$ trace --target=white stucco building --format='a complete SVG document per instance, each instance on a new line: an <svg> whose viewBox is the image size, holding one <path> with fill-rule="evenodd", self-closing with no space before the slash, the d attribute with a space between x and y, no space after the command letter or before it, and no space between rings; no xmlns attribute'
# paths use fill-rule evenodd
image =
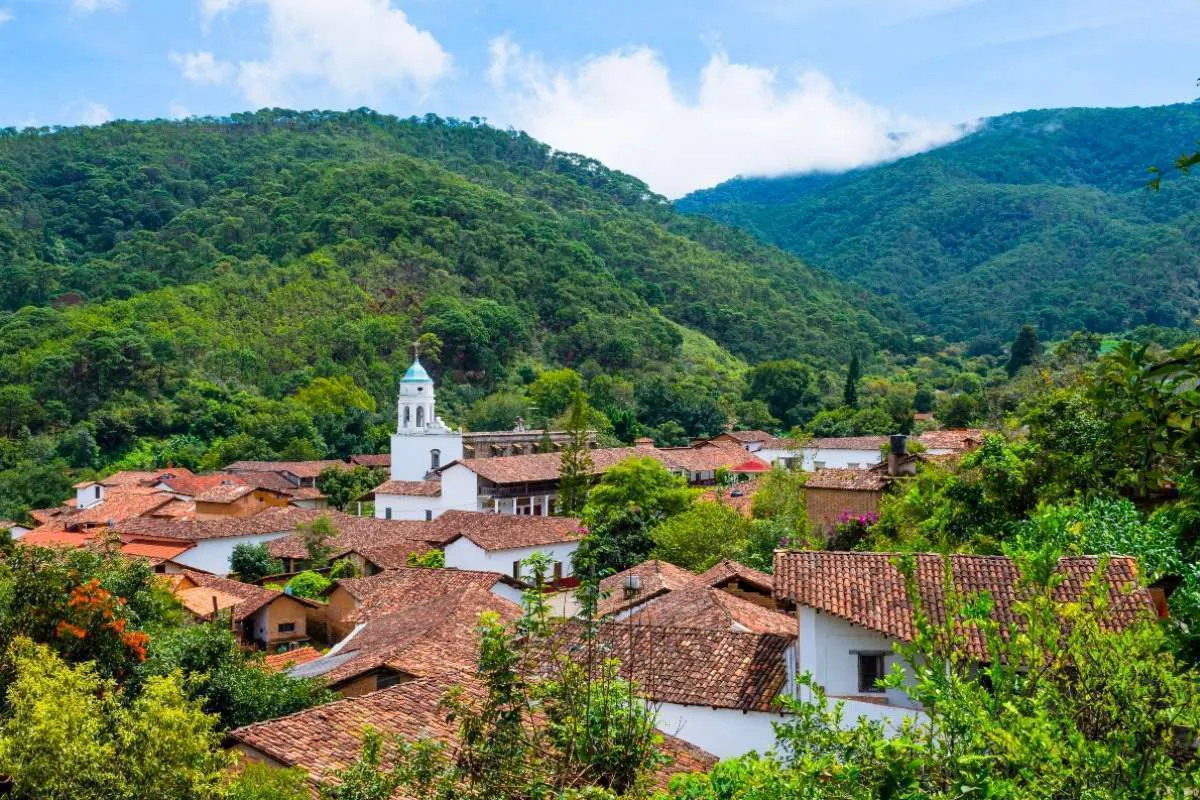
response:
<svg viewBox="0 0 1200 800"><path fill-rule="evenodd" d="M436 522L440 537L444 538L445 567L504 574L520 580L529 578L530 569L520 563L535 553L545 554L551 561L546 579L558 582L573 576L572 557L584 536L580 521L566 517L523 516L454 510L446 513Z"/></svg>

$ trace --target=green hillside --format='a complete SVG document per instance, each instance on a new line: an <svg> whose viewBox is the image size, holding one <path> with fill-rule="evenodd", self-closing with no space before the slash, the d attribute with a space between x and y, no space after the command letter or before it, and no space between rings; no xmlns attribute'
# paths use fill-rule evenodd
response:
<svg viewBox="0 0 1200 800"><path fill-rule="evenodd" d="M987 119L975 132L950 145L891 163L838 175L810 175L772 179L737 179L680 200L676 207L742 227L843 278L900 301L937 332L955 340L994 336L1007 341L1022 323L1033 322L1049 337L1084 328L1106 333L1146 324L1186 327L1200 312L1200 180L1171 176L1156 194L1147 188L1149 165L1166 165L1181 151L1193 149L1200 134L1200 104L1150 108L1038 110Z"/></svg>
<svg viewBox="0 0 1200 800"><path fill-rule="evenodd" d="M528 388L543 369L572 366L619 438L643 432L669 439L718 431L742 403L744 364L796 357L819 369L840 369L852 352L906 351L909 342L893 312L737 229L679 214L638 180L578 156L556 154L523 134L434 118L400 120L363 111L342 114L271 111L218 120L114 123L100 127L0 134L0 436L0 486L28 497L35 488L10 489L17 464L58 460L76 470L167 461L207 467L242 457L317 457L379 447L393 422L395 385L422 335L448 419L499 425L517 413L553 416L558 408L530 409Z"/></svg>

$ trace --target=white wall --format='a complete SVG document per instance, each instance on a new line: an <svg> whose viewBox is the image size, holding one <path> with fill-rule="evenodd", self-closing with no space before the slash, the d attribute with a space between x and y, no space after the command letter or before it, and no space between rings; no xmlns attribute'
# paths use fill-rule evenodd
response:
<svg viewBox="0 0 1200 800"><path fill-rule="evenodd" d="M903 666L905 662L893 652L895 640L808 607L800 606L797 613L799 629L796 664L799 672L809 672L830 697L860 695L858 684L858 652L886 652L884 660L885 675L897 662ZM884 695L891 706L914 707L914 702L903 690L889 689Z"/></svg>
<svg viewBox="0 0 1200 800"><path fill-rule="evenodd" d="M490 551L486 551L465 537L461 537L445 546L445 566L454 568L497 572L512 576L513 563L527 558L536 552L541 552L562 563L562 576L566 577L572 574L571 556L578 548L579 542L566 543ZM523 567L523 574L527 575L529 571ZM552 574L545 577L553 578Z"/></svg>
<svg viewBox="0 0 1200 800"><path fill-rule="evenodd" d="M435 519L448 510L456 508L463 510L475 510L475 505L465 508L453 506L444 496L435 497L402 495L393 495L378 493L375 497L375 518L388 519L387 509L391 509L391 520L413 520L422 521L426 520L426 510L431 513L430 519Z"/></svg>
<svg viewBox="0 0 1200 800"><path fill-rule="evenodd" d="M856 463L859 468L866 468L880 463L883 457L879 448L862 450L846 449L829 449L807 447L803 449L803 470L808 471L816 470L816 462L822 462L825 468L847 468Z"/></svg>
<svg viewBox="0 0 1200 800"><path fill-rule="evenodd" d="M799 448L793 449L769 448L763 447L755 453L757 457L773 465L777 465L784 466L789 459L794 459L796 463L793 467L798 469L802 467L803 459L803 450Z"/></svg>
<svg viewBox="0 0 1200 800"><path fill-rule="evenodd" d="M98 483L93 484L76 489L76 507L79 509L85 509L105 500L106 488Z"/></svg>
<svg viewBox="0 0 1200 800"><path fill-rule="evenodd" d="M464 510L481 510L479 498L479 480L477 474L460 463L441 472L442 496L446 501L448 508Z"/></svg>
<svg viewBox="0 0 1200 800"><path fill-rule="evenodd" d="M199 540L195 542L195 546L172 559L177 563L186 567L223 576L230 572L229 561L235 546L246 543L255 545L271 541L289 535L292 531L271 532L273 533Z"/></svg>
<svg viewBox="0 0 1200 800"><path fill-rule="evenodd" d="M715 709L710 707L661 703L658 709L657 727L664 732L677 737L723 759L740 756L752 750L762 753L774 747L775 739L772 723L783 720L782 715L756 711L745 712L735 709Z"/></svg>
<svg viewBox="0 0 1200 800"><path fill-rule="evenodd" d="M464 457L461 432L448 431L444 433L396 433L391 436L391 480L422 481L431 469L431 451L435 449L440 450L439 467Z"/></svg>

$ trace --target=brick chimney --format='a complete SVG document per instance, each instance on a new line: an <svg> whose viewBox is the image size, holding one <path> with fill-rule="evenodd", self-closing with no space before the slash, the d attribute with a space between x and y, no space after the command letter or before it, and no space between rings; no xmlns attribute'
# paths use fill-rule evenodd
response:
<svg viewBox="0 0 1200 800"><path fill-rule="evenodd" d="M898 477L903 474L908 475L915 474L915 465L905 464L908 453L907 444L909 436L900 434L890 436L890 444L887 462L887 473L889 477Z"/></svg>

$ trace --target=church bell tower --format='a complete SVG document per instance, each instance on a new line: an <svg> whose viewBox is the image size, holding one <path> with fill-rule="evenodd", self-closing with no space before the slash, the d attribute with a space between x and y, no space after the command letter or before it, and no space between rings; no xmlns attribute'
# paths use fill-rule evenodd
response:
<svg viewBox="0 0 1200 800"><path fill-rule="evenodd" d="M391 436L391 480L424 481L430 472L463 457L462 432L452 430L436 415L434 382L416 355L414 360L401 379L397 404L398 419L396 433Z"/></svg>

